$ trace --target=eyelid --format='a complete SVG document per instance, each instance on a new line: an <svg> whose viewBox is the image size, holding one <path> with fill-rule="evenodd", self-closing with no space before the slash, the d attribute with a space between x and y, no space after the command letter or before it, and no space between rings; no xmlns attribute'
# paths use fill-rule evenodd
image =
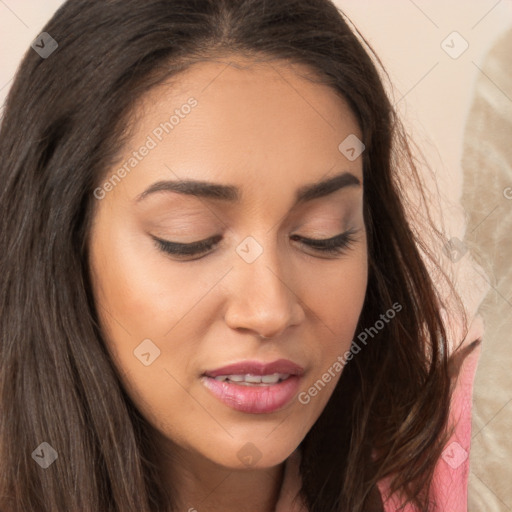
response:
<svg viewBox="0 0 512 512"><path fill-rule="evenodd" d="M222 239L222 235L215 235L206 239L191 243L186 244L164 240L154 236L152 236L153 240L157 243L157 245L165 251L174 255L185 255L183 256L191 255L195 255L203 250L205 252L208 250Z"/></svg>

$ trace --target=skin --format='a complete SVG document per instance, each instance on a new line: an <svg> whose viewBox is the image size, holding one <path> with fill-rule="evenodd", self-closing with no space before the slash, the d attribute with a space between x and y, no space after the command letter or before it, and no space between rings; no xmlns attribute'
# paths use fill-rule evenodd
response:
<svg viewBox="0 0 512 512"><path fill-rule="evenodd" d="M362 308L367 284L367 245L363 214L362 157L350 162L337 147L350 133L362 138L358 122L344 100L330 88L301 78L309 69L282 61L263 63L234 56L201 63L148 93L136 110L136 130L120 161L105 174L107 180L175 109L194 97L199 104L102 199L96 202L90 241L90 266L94 293L107 346L130 397L153 428L161 448L161 469L182 510L235 511L273 511L280 491L286 458L295 450L320 415L340 377L339 371L306 406L295 398L284 409L268 414L252 414L236 411L221 402L199 381L203 371L246 359L268 362L281 358L290 359L305 368L300 391L307 391L351 344ZM153 182L188 178L239 186L243 199L237 204L161 191L136 200ZM296 189L347 170L362 182L293 208ZM184 244L202 240L218 234L224 238L200 260L177 259L159 250L150 235ZM290 238L294 235L319 239L331 238L351 228L358 230L353 243L342 255L324 255ZM247 236L253 236L264 252L250 265L235 250ZM161 354L147 367L133 353L144 339L151 339ZM260 455L258 462L246 467L237 455L246 442L254 443Z"/></svg>

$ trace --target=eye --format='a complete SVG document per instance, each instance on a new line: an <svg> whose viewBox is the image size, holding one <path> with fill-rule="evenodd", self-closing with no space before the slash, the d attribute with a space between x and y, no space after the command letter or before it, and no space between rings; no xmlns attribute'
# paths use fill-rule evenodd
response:
<svg viewBox="0 0 512 512"><path fill-rule="evenodd" d="M216 235L204 240L188 244L184 244L160 239L156 237L152 237L159 249L168 254L178 257L195 256L207 252L222 239L222 235Z"/></svg>
<svg viewBox="0 0 512 512"><path fill-rule="evenodd" d="M297 235L293 235L292 238L301 242L301 245L305 245L315 250L325 254L334 255L339 255L345 253L357 240L356 235L358 231L357 229L351 229L347 231L329 239L312 239L301 237Z"/></svg>
<svg viewBox="0 0 512 512"><path fill-rule="evenodd" d="M347 231L329 239L312 239L293 235L292 239L301 242L299 243L322 254L337 255L345 253L357 239L356 235L359 230L355 229L351 229ZM153 236L152 237L158 249L173 256L178 257L196 256L207 253L222 239L222 235L216 235L204 240L187 244L179 243L161 239Z"/></svg>

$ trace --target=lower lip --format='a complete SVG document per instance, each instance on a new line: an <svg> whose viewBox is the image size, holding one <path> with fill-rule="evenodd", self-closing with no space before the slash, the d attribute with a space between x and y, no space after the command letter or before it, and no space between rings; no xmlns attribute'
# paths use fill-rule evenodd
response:
<svg viewBox="0 0 512 512"><path fill-rule="evenodd" d="M257 386L240 385L235 383L218 381L210 377L204 376L200 379L210 392L228 406L236 410L248 413L270 413L276 411L284 406L291 401L298 391L300 380L299 376L290 376L285 380L276 384L261 386Z"/></svg>

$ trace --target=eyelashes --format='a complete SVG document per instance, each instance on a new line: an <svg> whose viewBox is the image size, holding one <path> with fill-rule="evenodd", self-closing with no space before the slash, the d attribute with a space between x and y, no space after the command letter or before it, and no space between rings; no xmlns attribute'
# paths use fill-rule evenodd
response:
<svg viewBox="0 0 512 512"><path fill-rule="evenodd" d="M357 240L358 229L351 229L345 232L328 239L312 239L293 235L292 239L298 241L302 247L312 249L319 254L333 256L338 256L346 253ZM156 237L152 237L158 249L167 254L178 258L205 255L222 239L222 235L215 235L207 239L187 244L179 243L161 239Z"/></svg>
<svg viewBox="0 0 512 512"><path fill-rule="evenodd" d="M297 235L293 235L291 239L298 240L302 246L306 246L322 253L330 255L337 255L345 253L357 240L356 236L355 236L358 230L352 229L347 231L329 239L312 239L301 237Z"/></svg>
<svg viewBox="0 0 512 512"><path fill-rule="evenodd" d="M175 256L195 256L207 252L211 249L222 239L222 235L216 235L204 240L188 244L184 244L160 239L155 237L153 237L159 249L168 254Z"/></svg>

